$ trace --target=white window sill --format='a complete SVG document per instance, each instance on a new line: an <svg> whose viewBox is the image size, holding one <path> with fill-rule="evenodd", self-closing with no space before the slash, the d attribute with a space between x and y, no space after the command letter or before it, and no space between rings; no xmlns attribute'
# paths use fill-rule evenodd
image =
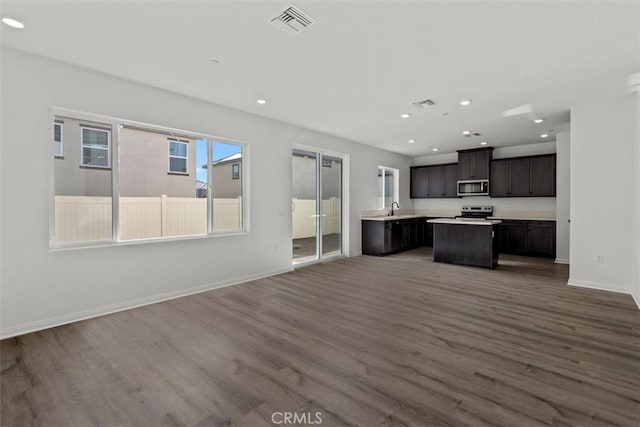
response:
<svg viewBox="0 0 640 427"><path fill-rule="evenodd" d="M203 235L182 236L159 238L142 239L122 241L103 241L83 242L53 245L49 247L49 252L59 252L73 250L112 247L137 245L170 242L196 240L209 239L214 238L236 236L250 234L246 229L241 231L221 232Z"/></svg>

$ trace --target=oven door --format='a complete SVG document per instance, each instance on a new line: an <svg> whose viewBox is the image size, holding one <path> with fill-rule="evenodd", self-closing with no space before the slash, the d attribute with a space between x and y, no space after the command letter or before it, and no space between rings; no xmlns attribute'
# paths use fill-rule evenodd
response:
<svg viewBox="0 0 640 427"><path fill-rule="evenodd" d="M465 196L489 195L489 180L464 180L457 182L458 189L456 194L460 197Z"/></svg>

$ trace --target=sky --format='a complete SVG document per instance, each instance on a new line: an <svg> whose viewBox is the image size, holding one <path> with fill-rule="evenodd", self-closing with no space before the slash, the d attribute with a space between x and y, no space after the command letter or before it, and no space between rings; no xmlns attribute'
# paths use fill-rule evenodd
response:
<svg viewBox="0 0 640 427"><path fill-rule="evenodd" d="M207 169L201 167L207 164L207 139L196 139L196 178L200 181L207 182ZM213 162L229 156L241 152L241 146L221 142L213 141Z"/></svg>

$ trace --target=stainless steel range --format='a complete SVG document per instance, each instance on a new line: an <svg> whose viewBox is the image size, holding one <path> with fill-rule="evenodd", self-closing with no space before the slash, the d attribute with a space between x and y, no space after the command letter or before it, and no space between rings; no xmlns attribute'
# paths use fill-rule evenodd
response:
<svg viewBox="0 0 640 427"><path fill-rule="evenodd" d="M464 205L461 211L461 215L455 217L457 218L466 219L486 219L493 215L493 206L487 205Z"/></svg>

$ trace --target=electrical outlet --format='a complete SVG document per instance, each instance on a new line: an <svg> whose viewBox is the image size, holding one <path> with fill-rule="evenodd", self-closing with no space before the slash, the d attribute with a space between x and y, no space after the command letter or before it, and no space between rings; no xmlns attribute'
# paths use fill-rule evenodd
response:
<svg viewBox="0 0 640 427"><path fill-rule="evenodd" d="M602 263L604 262L604 258L603 255L597 255L594 257L594 261L597 263Z"/></svg>

